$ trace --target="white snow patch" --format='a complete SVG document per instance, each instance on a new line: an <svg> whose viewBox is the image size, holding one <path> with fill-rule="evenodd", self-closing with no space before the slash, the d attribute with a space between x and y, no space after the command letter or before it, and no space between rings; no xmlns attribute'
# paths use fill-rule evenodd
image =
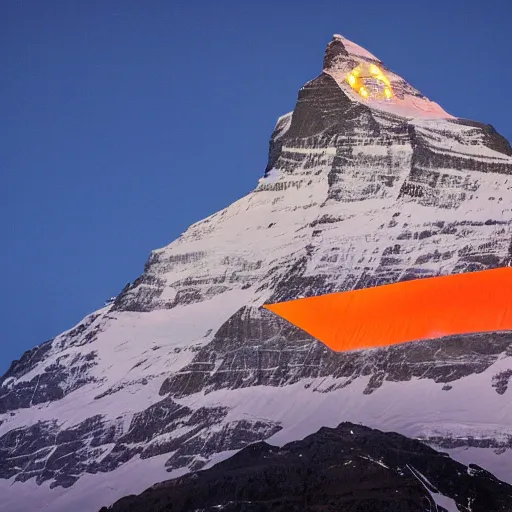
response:
<svg viewBox="0 0 512 512"><path fill-rule="evenodd" d="M341 39L343 44L345 48L349 54L365 58L370 60L379 61L379 59L369 52L369 51L350 40L339 34L335 34L333 37L337 39Z"/></svg>
<svg viewBox="0 0 512 512"><path fill-rule="evenodd" d="M374 459L370 457L359 455L359 457L363 459L368 460L377 464L384 468L389 469L389 466L386 465L382 462L378 460Z"/></svg>
<svg viewBox="0 0 512 512"><path fill-rule="evenodd" d="M409 465L407 465L408 468L415 477L423 486L431 496L437 506L443 507L449 512L460 512L458 507L453 499L442 494L437 490L435 486L431 484L428 480L423 474L413 467ZM429 486L437 491L437 492L432 491Z"/></svg>

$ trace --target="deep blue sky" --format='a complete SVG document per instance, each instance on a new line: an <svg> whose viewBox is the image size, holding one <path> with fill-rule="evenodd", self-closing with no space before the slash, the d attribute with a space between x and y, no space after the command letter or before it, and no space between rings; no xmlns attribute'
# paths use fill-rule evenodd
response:
<svg viewBox="0 0 512 512"><path fill-rule="evenodd" d="M293 109L299 87L320 72L324 48L333 33L340 33L361 44L451 113L493 124L505 136L512 140L512 2L508 0L445 0L413 1L271 0L246 1L200 0L137 1L121 0L3 0L0 4L0 233L1 239L0 374L27 349L67 329L140 274L150 250L168 244L194 222L231 203L254 188L265 167L270 133L277 116Z"/></svg>

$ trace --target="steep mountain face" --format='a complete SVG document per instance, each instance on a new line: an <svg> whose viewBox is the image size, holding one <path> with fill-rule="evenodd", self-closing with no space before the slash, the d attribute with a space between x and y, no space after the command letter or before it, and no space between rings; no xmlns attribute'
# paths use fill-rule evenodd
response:
<svg viewBox="0 0 512 512"><path fill-rule="evenodd" d="M500 482L483 469L475 465L465 466L415 440L393 433L385 433L349 423L342 423L336 429L324 428L300 441L294 441L280 448L261 442L253 444L212 468L156 485L140 495L123 498L107 509L103 507L100 512L186 512L194 511L265 512L320 512L344 510L354 512L434 512L462 510L476 512L510 512L512 504L512 486Z"/></svg>
<svg viewBox="0 0 512 512"><path fill-rule="evenodd" d="M121 292L115 302L88 316L74 328L24 354L0 380L0 491L4 498L0 510L24 510L36 500L43 510L96 510L126 494L139 492L156 482L207 466L252 443L265 440L278 445L301 438L323 427L350 421L415 437L449 452L458 461L477 464L512 483L512 332L502 332L457 336L371 350L337 353L261 307L265 303L427 277L509 266L512 258L512 148L491 126L455 118L417 91L367 51L337 35L327 47L322 74L301 88L295 110L279 119L271 139L268 166L254 191L225 209L197 223L167 247L152 252L141 276ZM392 98L363 98L345 79L355 67L373 64L384 72L393 90Z"/></svg>

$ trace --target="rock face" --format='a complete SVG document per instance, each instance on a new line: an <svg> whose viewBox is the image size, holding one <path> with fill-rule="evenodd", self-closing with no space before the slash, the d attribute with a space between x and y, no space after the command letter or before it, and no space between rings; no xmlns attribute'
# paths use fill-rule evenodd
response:
<svg viewBox="0 0 512 512"><path fill-rule="evenodd" d="M440 446L462 462L474 462L512 483L512 414L509 385L512 373L512 332L460 336L365 351L334 353L310 336L260 307L266 303L434 276L509 266L512 258L512 149L492 127L450 116L361 47L337 35L327 48L322 74L301 88L294 112L279 118L270 142L269 163L255 190L225 209L197 223L168 246L152 252L140 278L126 286L114 302L88 316L74 328L24 354L0 380L0 491L4 497L0 510L25 510L36 499L43 510L96 509L129 493L139 492L155 482L203 467L251 443L266 440L279 445L308 435L322 427L349 421L390 430ZM387 74L395 94L390 101L364 100L347 83L345 74L361 63L374 63Z"/></svg>
<svg viewBox="0 0 512 512"><path fill-rule="evenodd" d="M221 511L238 512L311 512L349 510L355 512L409 512L470 510L474 512L509 512L512 506L512 486L502 483L477 465L465 466L419 442L394 433L385 433L349 423L342 423L336 429L324 428L300 441L294 441L280 448L261 442L245 448L229 459L209 469L156 485L140 495L123 498L110 507L102 508L100 512L160 512Z"/></svg>

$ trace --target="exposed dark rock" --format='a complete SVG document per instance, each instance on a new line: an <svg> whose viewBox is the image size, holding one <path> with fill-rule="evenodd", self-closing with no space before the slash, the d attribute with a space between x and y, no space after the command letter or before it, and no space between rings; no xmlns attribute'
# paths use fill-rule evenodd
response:
<svg viewBox="0 0 512 512"><path fill-rule="evenodd" d="M447 510L439 504L450 500L460 510L476 512L509 512L512 507L512 487L500 481L476 465L465 466L415 440L393 433L387 433L348 423L342 423L336 429L324 428L300 441L296 441L279 448L263 442L252 444L228 459L209 469L155 485L139 495L123 498L110 507L103 507L100 512L120 512L167 511L171 512L199 511L310 512L349 510L355 512L418 512Z"/></svg>
<svg viewBox="0 0 512 512"><path fill-rule="evenodd" d="M93 342L98 334L102 329L102 324L96 321L100 316L100 314L92 314L87 317L74 328L63 335L59 337L58 343L54 348L62 348L75 346L78 347L86 345Z"/></svg>
<svg viewBox="0 0 512 512"><path fill-rule="evenodd" d="M324 70L328 70L335 67L340 60L344 60L349 55L342 41L339 37L334 36L331 42L327 45L324 57L323 66Z"/></svg>
<svg viewBox="0 0 512 512"><path fill-rule="evenodd" d="M10 478L14 476L16 481L26 481L35 476L38 485L51 479L50 487L68 487L74 484L82 474L112 471L137 455L146 458L167 453L173 453L166 465L171 470L186 466L196 469L205 464L214 454L229 450L238 450L250 443L268 438L282 429L276 422L256 420L239 420L223 424L219 430L211 429L223 421L228 411L226 407L205 407L194 410L177 404L169 396L134 416L127 432L123 433L122 418L117 421L106 420L101 414L90 418L70 428L63 429L55 422L40 422L29 427L14 429L0 437L0 478ZM181 427L184 434L173 435Z"/></svg>
<svg viewBox="0 0 512 512"><path fill-rule="evenodd" d="M468 448L485 448L500 449L504 450L508 449L512 449L512 435L503 435L498 439L486 437L481 438L470 435L465 438L460 438L448 436L433 436L423 437L422 441L427 442L431 445L441 449Z"/></svg>
<svg viewBox="0 0 512 512"><path fill-rule="evenodd" d="M204 466L213 454L231 450L237 450L242 448L253 442L264 440L270 437L279 431L281 427L275 423L256 420L238 420L225 424L219 431L211 431L203 429L195 435L188 435L184 442L175 445L177 450L166 463L169 471L185 466L191 463L194 465L191 469L196 470ZM214 423L211 419L207 419L210 423ZM187 461L186 465L183 461Z"/></svg>
<svg viewBox="0 0 512 512"><path fill-rule="evenodd" d="M503 395L507 391L509 383L512 378L512 369L508 369L498 373L493 378L492 386L495 388L498 394Z"/></svg>
<svg viewBox="0 0 512 512"><path fill-rule="evenodd" d="M380 127L373 119L370 109L360 104L353 103L345 94L330 75L323 73L317 78L307 83L299 92L297 104L293 113L290 128L285 135L286 139L297 138L301 139L317 136L332 136L352 130L358 123L363 122L368 125L369 133L378 133Z"/></svg>
<svg viewBox="0 0 512 512"><path fill-rule="evenodd" d="M53 363L45 368L43 373L38 374L29 380L6 385L7 377L3 380L4 384L0 388L0 414L13 410L30 407L37 404L61 399L66 395L88 383L94 382L95 378L88 372L96 363L96 352L90 352L86 354L78 354L73 358L59 358Z"/></svg>
<svg viewBox="0 0 512 512"><path fill-rule="evenodd" d="M190 395L201 390L208 392L224 388L231 389L260 385L271 386L280 386L292 384L304 379L330 376L341 381L330 390L342 387L345 380L371 375L370 381L364 393L372 393L386 381L407 381L414 377L445 383L453 382L465 376L482 372L493 364L505 350L512 346L512 333L473 334L456 336L435 340L403 344L378 349L347 352L334 352L316 341L306 333L266 310L244 307L235 314L219 329L211 343L200 349L190 364L167 379L159 390L161 395L169 394L177 398Z"/></svg>
<svg viewBox="0 0 512 512"><path fill-rule="evenodd" d="M53 340L49 340L25 352L19 360L14 360L5 374L0 379L0 388L8 378L18 378L24 375L34 368L35 368L37 364L44 360L45 356L51 349Z"/></svg>
<svg viewBox="0 0 512 512"><path fill-rule="evenodd" d="M492 125L464 119L459 119L454 122L468 126L473 126L476 128L481 129L484 136L483 140L485 145L489 148L507 155L512 156L512 147L509 141L495 130L495 129Z"/></svg>

